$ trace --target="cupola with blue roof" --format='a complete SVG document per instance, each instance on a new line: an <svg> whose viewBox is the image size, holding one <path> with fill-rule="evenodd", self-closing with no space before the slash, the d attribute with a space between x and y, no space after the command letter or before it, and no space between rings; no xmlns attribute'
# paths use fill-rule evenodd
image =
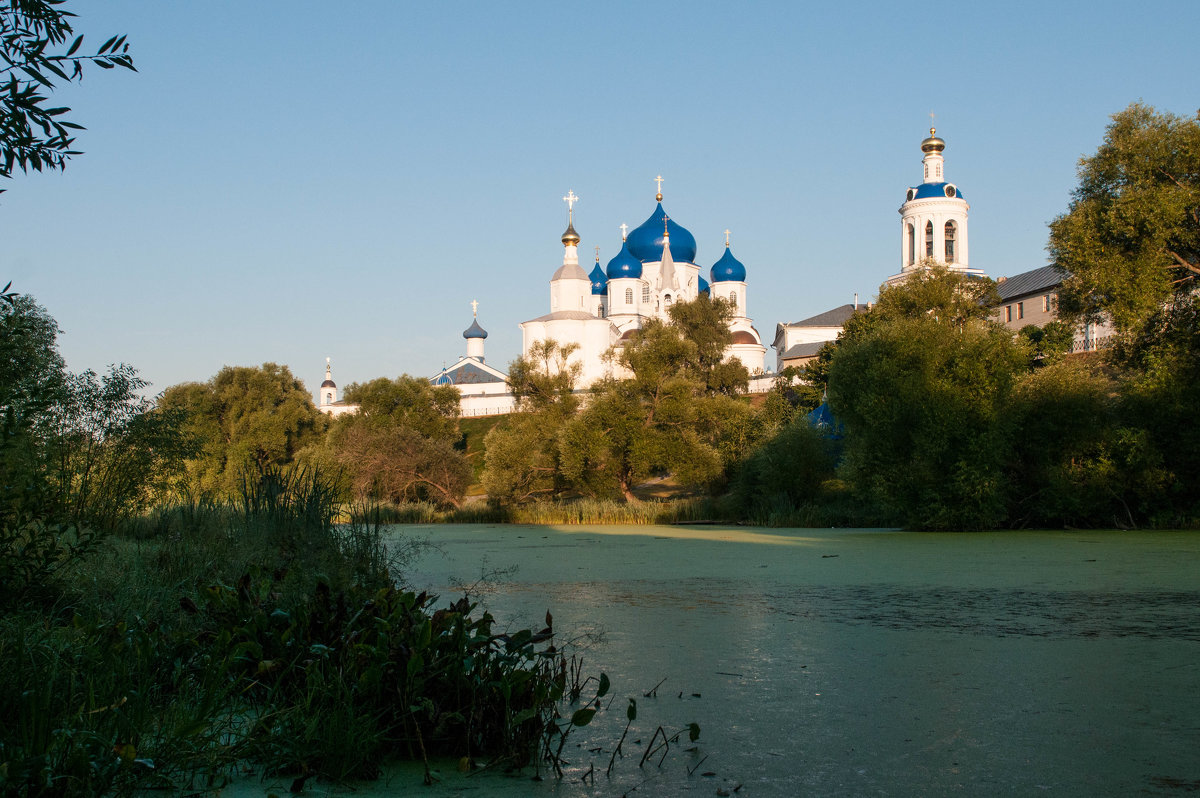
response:
<svg viewBox="0 0 1200 798"><path fill-rule="evenodd" d="M477 318L478 302L474 300L471 303L473 311L473 319L471 324L462 334L467 341L467 357L472 357L484 362L484 340L489 335L480 325Z"/></svg>
<svg viewBox="0 0 1200 798"><path fill-rule="evenodd" d="M591 291L592 295L597 296L604 295L607 291L607 277L605 271L601 268L597 255L597 261L589 276L591 283Z"/></svg>
<svg viewBox="0 0 1200 798"><path fill-rule="evenodd" d="M728 242L726 247L722 256L712 267L710 273L712 283L729 282L746 282L746 270L744 265L732 255Z"/></svg>
<svg viewBox="0 0 1200 798"><path fill-rule="evenodd" d="M608 280L627 278L641 279L643 270L642 260L638 259L629 249L629 242L625 239L619 252L607 265L605 271ZM659 251L660 255L662 250L660 245Z"/></svg>
<svg viewBox="0 0 1200 798"><path fill-rule="evenodd" d="M657 177L660 189L656 195L657 207L648 219L629 234L626 243L633 256L643 263L660 261L666 240L664 229L669 236L670 252L673 259L680 262L695 263L697 248L695 239L691 233L668 217L662 206L661 182L662 176Z"/></svg>

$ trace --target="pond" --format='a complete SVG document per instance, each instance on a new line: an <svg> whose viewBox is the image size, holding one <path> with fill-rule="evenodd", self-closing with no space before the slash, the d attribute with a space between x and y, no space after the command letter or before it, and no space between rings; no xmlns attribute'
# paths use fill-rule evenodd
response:
<svg viewBox="0 0 1200 798"><path fill-rule="evenodd" d="M408 582L450 598L468 584L503 624L540 626L548 609L559 635L578 639L587 672L607 672L612 682L613 703L571 742L571 767L562 783L486 774L467 777L445 767L442 782L422 795L854 795L1035 794L1083 795L1172 794L1200 791L1200 533L1044 532L933 534L864 530L780 530L710 527L618 527L429 526L401 529L437 544L409 566ZM657 726L674 730L694 721L702 727L699 743L674 747L661 765L637 763ZM421 784L417 772L402 767L359 794L395 794ZM639 718L611 777L603 773L624 724L628 697L638 700ZM595 783L578 780L594 762Z"/></svg>

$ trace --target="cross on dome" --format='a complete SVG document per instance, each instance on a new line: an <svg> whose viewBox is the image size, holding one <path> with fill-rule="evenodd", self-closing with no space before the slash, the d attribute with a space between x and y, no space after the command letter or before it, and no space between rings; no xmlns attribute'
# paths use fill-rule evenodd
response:
<svg viewBox="0 0 1200 798"><path fill-rule="evenodd" d="M664 180L660 173L655 179L657 186L656 201L662 202L662 194L661 190L663 181Z"/></svg>
<svg viewBox="0 0 1200 798"><path fill-rule="evenodd" d="M724 230L725 240L725 246L728 247L730 246L730 237L731 231L728 229Z"/></svg>
<svg viewBox="0 0 1200 798"><path fill-rule="evenodd" d="M670 221L670 217L669 217L664 214L663 218L664 232L664 238L669 238L668 223Z"/></svg>
<svg viewBox="0 0 1200 798"><path fill-rule="evenodd" d="M573 190L569 190L567 195L562 198L568 205L569 213L573 211L573 204L581 199L576 195L574 194Z"/></svg>
<svg viewBox="0 0 1200 798"><path fill-rule="evenodd" d="M622 231L622 240L625 241L627 237L626 232L627 234L628 225L623 223L619 226Z"/></svg>
<svg viewBox="0 0 1200 798"><path fill-rule="evenodd" d="M599 263L600 257L600 249L599 245L594 246L595 252L595 259L597 263Z"/></svg>
<svg viewBox="0 0 1200 798"><path fill-rule="evenodd" d="M473 317L477 317L477 309L479 304L477 300L472 300L471 304L473 311Z"/></svg>

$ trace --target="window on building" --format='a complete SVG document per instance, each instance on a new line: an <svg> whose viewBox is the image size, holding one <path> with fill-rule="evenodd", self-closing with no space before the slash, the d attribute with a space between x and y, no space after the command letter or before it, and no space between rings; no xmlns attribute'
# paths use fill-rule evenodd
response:
<svg viewBox="0 0 1200 798"><path fill-rule="evenodd" d="M603 303L598 303L596 310L596 315L602 318L605 316L604 311Z"/></svg>
<svg viewBox="0 0 1200 798"><path fill-rule="evenodd" d="M648 283L644 282L642 284L642 303L648 304L650 300L650 288Z"/></svg>
<svg viewBox="0 0 1200 798"><path fill-rule="evenodd" d="M738 311L737 293L732 291L729 295L729 301L731 305L733 311Z"/></svg>
<svg viewBox="0 0 1200 798"><path fill-rule="evenodd" d="M956 224L952 221L948 221L945 225L944 233L945 237L944 245L945 249L945 263L951 264L956 262L955 244L956 242Z"/></svg>
<svg viewBox="0 0 1200 798"><path fill-rule="evenodd" d="M1013 306L1009 305L1005 307L1004 311L1005 315L1005 322L1012 322L1012 307Z"/></svg>
<svg viewBox="0 0 1200 798"><path fill-rule="evenodd" d="M633 293L632 288L626 288L625 295L625 301L627 305L633 305Z"/></svg>
<svg viewBox="0 0 1200 798"><path fill-rule="evenodd" d="M672 306L672 297L668 294L664 296L664 307L668 309Z"/></svg>
<svg viewBox="0 0 1200 798"><path fill-rule="evenodd" d="M1042 304L1042 312L1049 312L1049 295L1045 295L1041 298Z"/></svg>
<svg viewBox="0 0 1200 798"><path fill-rule="evenodd" d="M907 224L907 264L912 266L915 262L915 227L911 224Z"/></svg>
<svg viewBox="0 0 1200 798"><path fill-rule="evenodd" d="M929 258L933 258L933 227L932 222L927 222L925 230L925 257Z"/></svg>
<svg viewBox="0 0 1200 798"><path fill-rule="evenodd" d="M1017 319L1024 319L1023 302L1018 302L1017 305Z"/></svg>

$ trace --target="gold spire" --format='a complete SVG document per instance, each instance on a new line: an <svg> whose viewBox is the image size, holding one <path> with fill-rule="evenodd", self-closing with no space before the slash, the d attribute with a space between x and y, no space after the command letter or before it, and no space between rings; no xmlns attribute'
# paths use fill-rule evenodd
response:
<svg viewBox="0 0 1200 798"><path fill-rule="evenodd" d="M656 201L661 202L663 198L661 191L662 184L664 179L660 174L655 179L657 186Z"/></svg>

